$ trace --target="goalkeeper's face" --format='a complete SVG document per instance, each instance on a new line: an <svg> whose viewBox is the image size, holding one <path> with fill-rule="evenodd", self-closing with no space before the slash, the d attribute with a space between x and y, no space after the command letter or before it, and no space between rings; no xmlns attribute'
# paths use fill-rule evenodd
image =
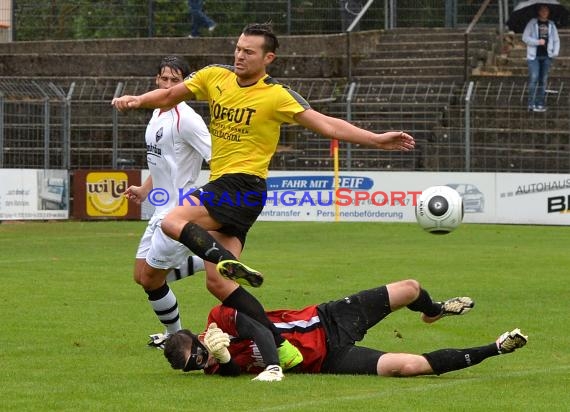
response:
<svg viewBox="0 0 570 412"><path fill-rule="evenodd" d="M183 371L186 372L193 370L200 370L204 369L207 365L209 356L209 353L205 346L200 342L197 336L193 335L192 338L192 346L191 351Z"/></svg>

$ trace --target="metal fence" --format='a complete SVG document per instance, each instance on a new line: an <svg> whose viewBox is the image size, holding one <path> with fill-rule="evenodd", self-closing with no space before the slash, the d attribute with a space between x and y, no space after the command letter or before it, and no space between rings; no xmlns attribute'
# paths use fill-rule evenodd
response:
<svg viewBox="0 0 570 412"><path fill-rule="evenodd" d="M546 103L549 110L545 113L528 112L527 108L528 94L526 79L502 81L494 80L480 81L464 85L456 103L450 110L450 127L446 139L449 146L460 150L464 147L464 170L469 171L538 172L567 173L570 168L570 86L565 78L553 78L547 88ZM468 94L470 87L473 93Z"/></svg>
<svg viewBox="0 0 570 412"><path fill-rule="evenodd" d="M67 92L53 83L38 80L23 83L15 81L3 81L0 91L0 167L37 168L68 168L70 156L70 97L72 89Z"/></svg>
<svg viewBox="0 0 570 412"><path fill-rule="evenodd" d="M7 0L0 3L0 16L5 16L9 34L5 37L14 41L33 40L150 37L172 37L189 36L191 29L191 18L186 0L134 0L112 1L63 0L53 1L22 0ZM208 0L205 4L205 11L217 24L215 31L203 30L203 36L236 36L246 23L272 21L277 34L312 34L337 33L345 30L366 4L367 0L239 0L235 1L221 0ZM357 26L359 30L405 27L444 27L465 26L470 22L480 6L480 2L469 0L375 0ZM490 13L482 18L481 24L497 24L498 2L493 2Z"/></svg>
<svg viewBox="0 0 570 412"><path fill-rule="evenodd" d="M341 80L323 79L319 80L283 79L286 83L306 97L319 111L350 120L357 125L372 130L406 130L413 134L418 143L415 151L409 153L385 152L355 145L340 144L340 165L343 170L387 170L566 173L570 168L570 89L563 80L556 80L549 85L547 113L529 113L526 109L526 81L494 79L463 84L444 83L388 82L354 83L352 99L348 100L350 85ZM146 154L144 132L151 111L135 111L124 114L117 114L109 103L118 90L126 94L138 94L154 88L153 80L94 79L49 80L33 81L25 79L0 79L0 167L9 168L101 169L106 168L146 168ZM298 126L284 126L278 150L271 163L272 170L333 170L328 140ZM192 106L208 121L209 115L206 103L191 102Z"/></svg>

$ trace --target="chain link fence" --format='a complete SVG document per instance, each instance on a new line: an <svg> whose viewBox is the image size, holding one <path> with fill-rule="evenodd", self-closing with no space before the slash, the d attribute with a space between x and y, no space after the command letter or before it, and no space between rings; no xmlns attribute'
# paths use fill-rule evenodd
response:
<svg viewBox="0 0 570 412"><path fill-rule="evenodd" d="M362 82L354 84L352 98L348 99L351 85L342 80L322 79L283 79L286 83L306 97L315 109L334 116L348 119L356 125L372 130L407 130L417 139L417 150L408 153L386 152L344 143L340 145L340 167L344 170L386 170L566 173L570 168L570 89L562 79L549 84L548 113L529 113L526 109L527 90L525 80L481 80L468 84L401 82ZM60 168L65 169L146 168L145 128L152 112L143 110L118 114L109 103L118 90L124 94L138 94L154 88L153 79L91 79L79 78L54 81L31 81L27 79L0 79L0 168ZM329 149L330 141L298 126L283 126L280 144L271 164L272 170L332 170L333 164ZM191 102L192 106L209 122L207 103Z"/></svg>

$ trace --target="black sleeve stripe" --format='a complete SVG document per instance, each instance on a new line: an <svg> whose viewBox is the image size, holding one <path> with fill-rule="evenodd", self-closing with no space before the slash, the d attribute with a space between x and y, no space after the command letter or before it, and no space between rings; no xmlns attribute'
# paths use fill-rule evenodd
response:
<svg viewBox="0 0 570 412"><path fill-rule="evenodd" d="M206 67L218 67L226 69L232 72L234 72L234 66L230 65L220 64L212 64Z"/></svg>
<svg viewBox="0 0 570 412"><path fill-rule="evenodd" d="M294 91L288 88L285 88L289 93L296 101L298 103L305 109L309 109L311 108L310 105L301 95Z"/></svg>
<svg viewBox="0 0 570 412"><path fill-rule="evenodd" d="M268 76L264 81L266 84L271 85L280 86L284 88L295 100L298 103L305 109L309 109L311 108L309 103L298 93L291 89L290 88L289 86L282 83L275 79L270 76Z"/></svg>

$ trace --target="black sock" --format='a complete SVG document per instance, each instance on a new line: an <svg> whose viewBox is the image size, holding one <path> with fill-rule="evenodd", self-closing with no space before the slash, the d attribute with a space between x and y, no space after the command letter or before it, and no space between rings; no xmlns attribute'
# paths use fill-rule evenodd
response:
<svg viewBox="0 0 570 412"><path fill-rule="evenodd" d="M443 349L423 354L432 368L435 374L439 375L444 373L461 369L476 365L489 357L499 355L496 343L493 343L485 346L463 349Z"/></svg>
<svg viewBox="0 0 570 412"><path fill-rule="evenodd" d="M240 286L221 303L224 305L233 308L245 314L254 319L270 330L273 334L276 345L278 348L284 341L284 339L276 328L269 320L262 306L259 301L242 287Z"/></svg>
<svg viewBox="0 0 570 412"><path fill-rule="evenodd" d="M218 242L203 228L193 223L188 222L184 227L179 237L178 241L183 244L195 254L205 260L213 263L217 263L222 260L236 260L236 257Z"/></svg>
<svg viewBox="0 0 570 412"><path fill-rule="evenodd" d="M412 311L421 312L430 317L436 316L440 314L442 310L441 304L434 302L431 298L428 292L422 288L417 299L406 307Z"/></svg>

